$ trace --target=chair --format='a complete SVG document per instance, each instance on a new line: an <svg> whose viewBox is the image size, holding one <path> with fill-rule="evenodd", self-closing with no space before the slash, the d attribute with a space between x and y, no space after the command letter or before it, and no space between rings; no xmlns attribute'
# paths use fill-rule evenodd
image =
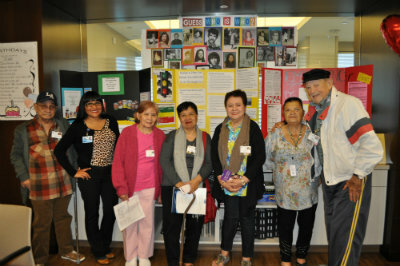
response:
<svg viewBox="0 0 400 266"><path fill-rule="evenodd" d="M1 216L0 221L0 265L25 266L35 266L33 255L31 248L31 227L32 211L30 207L16 205L0 204L0 212Z"/></svg>

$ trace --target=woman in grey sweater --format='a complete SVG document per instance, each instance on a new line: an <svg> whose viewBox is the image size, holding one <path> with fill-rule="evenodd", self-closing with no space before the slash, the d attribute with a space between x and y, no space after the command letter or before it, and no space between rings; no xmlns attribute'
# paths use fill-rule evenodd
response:
<svg viewBox="0 0 400 266"><path fill-rule="evenodd" d="M187 188L189 193L195 192L204 179L208 177L212 171L211 154L211 137L206 133L201 131L197 126L197 108L195 104L191 102L183 102L177 108L179 119L182 126L178 129L171 132L167 135L162 147L160 158L163 174L161 192L163 207L163 231L166 255L168 262L168 266L178 266L179 262L179 238L183 215L171 212L173 188ZM204 215L187 215L185 227L186 229L185 241L183 253L183 262L185 266L192 266L196 258L198 246L204 220Z"/></svg>

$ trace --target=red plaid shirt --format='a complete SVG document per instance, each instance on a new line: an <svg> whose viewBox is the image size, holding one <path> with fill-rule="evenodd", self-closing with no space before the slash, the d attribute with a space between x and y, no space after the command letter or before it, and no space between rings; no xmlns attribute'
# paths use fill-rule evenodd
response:
<svg viewBox="0 0 400 266"><path fill-rule="evenodd" d="M62 166L58 163L54 154L54 149L58 141L58 139L51 137L51 131L60 131L59 127L55 124L51 127L48 137L45 132L44 129L36 119L33 119L27 126L29 141L29 162L30 188L30 199L37 200L47 200L61 197L72 194L72 190L70 177L66 173Z"/></svg>

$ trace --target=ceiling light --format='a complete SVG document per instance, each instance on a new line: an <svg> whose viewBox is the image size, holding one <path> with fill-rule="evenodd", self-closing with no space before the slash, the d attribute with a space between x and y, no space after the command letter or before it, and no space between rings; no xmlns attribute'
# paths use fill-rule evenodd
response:
<svg viewBox="0 0 400 266"><path fill-rule="evenodd" d="M227 9L229 6L225 4L223 4L219 6L221 7L219 8L223 9Z"/></svg>

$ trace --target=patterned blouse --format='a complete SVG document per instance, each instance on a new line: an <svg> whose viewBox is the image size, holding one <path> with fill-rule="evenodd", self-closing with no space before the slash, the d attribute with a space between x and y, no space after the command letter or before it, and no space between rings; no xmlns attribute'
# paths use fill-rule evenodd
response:
<svg viewBox="0 0 400 266"><path fill-rule="evenodd" d="M100 130L95 130L93 138L93 153L91 163L92 167L93 166L103 167L111 165L113 160L114 145L116 140L116 136L114 132L108 127L110 122L107 118L104 127Z"/></svg>
<svg viewBox="0 0 400 266"><path fill-rule="evenodd" d="M317 156L316 157L314 169L315 169L314 177L311 177L311 169L314 163L313 157L311 153L313 149L316 153L315 145L308 138L311 132L307 126L305 134L297 148L285 139L281 129L277 129L273 132L269 133L266 139L266 161L264 165L265 170L273 170L273 180L275 187L275 197L277 205L282 208L290 210L302 210L310 207L318 202L318 194L319 176L322 169ZM290 166L295 165L295 176L291 176Z"/></svg>

